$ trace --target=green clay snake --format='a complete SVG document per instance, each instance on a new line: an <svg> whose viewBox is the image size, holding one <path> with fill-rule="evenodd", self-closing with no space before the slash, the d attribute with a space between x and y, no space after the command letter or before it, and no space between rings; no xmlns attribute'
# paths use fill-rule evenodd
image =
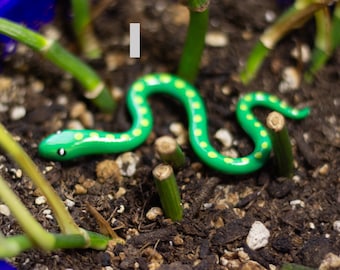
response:
<svg viewBox="0 0 340 270"><path fill-rule="evenodd" d="M255 146L253 152L246 156L237 158L233 158L222 155L209 143L207 124L207 119L205 107L201 97L192 85L177 77L169 74L160 73L146 75L133 83L127 94L127 105L133 120L131 128L127 132L116 133L93 130L68 130L60 131L49 136L40 143L38 151L41 156L51 160L64 161L88 155L99 154L119 153L131 150L142 144L147 138L152 130L153 122L152 112L147 100L150 95L158 93L170 95L181 102L187 111L189 137L192 148L202 161L212 168L227 174L246 174L257 170L263 166L268 159L272 146L267 130L257 119L252 112L252 108L256 106L262 106L279 112L285 116L294 119L303 119L310 113L309 107L301 110L292 108L275 96L261 92L248 93L238 101L236 112L237 118L241 126L252 139Z"/></svg>

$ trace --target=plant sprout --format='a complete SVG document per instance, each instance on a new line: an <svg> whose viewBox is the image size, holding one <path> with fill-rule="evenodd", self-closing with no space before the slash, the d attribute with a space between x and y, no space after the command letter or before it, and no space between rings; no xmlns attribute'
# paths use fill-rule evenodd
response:
<svg viewBox="0 0 340 270"><path fill-rule="evenodd" d="M302 26L310 19L314 16L316 20L316 28L315 47L313 52L310 66L305 76L305 79L310 82L313 76L325 63L335 48L339 46L340 40L337 30L339 33L340 17L340 4L336 2L333 18L331 21L329 14L328 6L334 2L334 0L327 0L323 1L315 0L296 0L293 5L288 8L276 21L273 25L266 29L264 33L262 34L252 50L240 75L241 80L244 84L248 84L256 75L264 60L272 49L274 49L276 45L286 34L292 30Z"/></svg>
<svg viewBox="0 0 340 270"><path fill-rule="evenodd" d="M209 19L209 12L208 8L209 4L209 0L186 0L190 13L190 19L185 42L177 73L182 78L191 83L195 81L199 68L200 62L204 47L205 39L205 35L207 31Z"/></svg>
<svg viewBox="0 0 340 270"><path fill-rule="evenodd" d="M36 32L30 30L25 27L18 24L2 18L0 18L0 33L21 42L34 50L39 52L47 59L76 78L85 88L85 96L89 99L104 112L113 112L116 106L115 102L112 97L111 93L102 80L90 67L62 47L57 41L48 39Z"/></svg>

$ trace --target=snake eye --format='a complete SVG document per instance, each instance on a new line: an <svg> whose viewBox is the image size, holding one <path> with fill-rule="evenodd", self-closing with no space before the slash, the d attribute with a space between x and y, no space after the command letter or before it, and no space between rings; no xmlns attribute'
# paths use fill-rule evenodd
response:
<svg viewBox="0 0 340 270"><path fill-rule="evenodd" d="M61 156L65 156L66 154L66 152L64 148L59 148L57 151L58 155Z"/></svg>

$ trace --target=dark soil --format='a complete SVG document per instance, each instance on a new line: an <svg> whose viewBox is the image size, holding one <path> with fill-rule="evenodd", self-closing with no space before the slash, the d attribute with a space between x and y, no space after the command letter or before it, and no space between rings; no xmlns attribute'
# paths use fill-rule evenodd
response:
<svg viewBox="0 0 340 270"><path fill-rule="evenodd" d="M207 46L196 84L206 103L209 117L209 128L213 145L220 150L222 146L212 136L220 128L228 128L238 143L235 148L242 156L252 151L252 143L237 123L234 112L235 103L240 95L257 90L274 93L295 106L311 106L311 116L302 121L288 121L288 128L294 144L294 153L297 166L294 179L277 179L271 160L258 172L248 175L237 176L222 175L199 163L189 144L182 146L188 158L186 166L176 173L185 207L185 219L179 223L171 223L162 216L151 222L146 217L146 212L152 207L160 205L150 171L159 163L152 146L155 137L170 134L169 125L178 121L186 125L184 109L176 102L166 97L152 97L151 102L155 118L154 133L150 140L134 151L140 158L136 173L131 177L124 177L121 185L127 191L124 195L114 200L119 184L111 178L103 183L97 181L96 166L100 161L117 158L111 155L90 157L67 164L47 162L37 155L37 146L43 137L61 128L65 128L70 120L70 111L76 102L83 101L94 116L94 128L115 131L127 130L131 122L123 99L116 115L109 120L82 97L80 86L55 67L30 50L14 55L3 64L2 75L13 79L10 88L0 93L1 102L9 107L0 114L1 122L7 127L42 170L52 165L46 176L63 200L70 199L76 203L69 211L80 226L93 231L99 230L95 220L86 209L85 203L92 204L113 227L120 227L116 232L128 241L126 245L111 247L105 251L85 250L67 250L48 253L36 250L28 251L13 259L13 263L20 269L100 269L109 265L113 269L155 269L158 262L162 269L234 269L222 265L228 258L238 263L245 254L236 251L242 249L254 261L266 268L288 262L317 267L329 251L339 255L340 245L339 233L333 227L333 223L340 218L340 133L339 114L340 50L336 51L326 66L319 72L312 84L302 83L297 90L282 93L278 91L282 69L289 65L299 65L290 56L291 49L302 42L313 46L313 23L288 35L272 52L255 80L248 86L243 85L236 79L242 63L260 34L270 23L265 21L265 13L269 10L279 13L274 1L212 1L210 30L228 34L229 44L221 48ZM111 86L119 87L125 91L131 83L143 74L164 71L175 73L185 35L185 24L181 23L183 17L174 1L155 1L128 0L113 2L95 21L95 28L106 56L91 64ZM49 219L43 211L49 207L45 204L37 205L34 201L39 194L27 177L16 174L16 167L8 158L1 156L1 172L40 223L50 232L59 232L55 219ZM246 238L253 221L261 221L270 231L269 243L263 248L253 251L246 245ZM129 50L127 42L130 22L142 22L142 58L132 61L128 56ZM0 228L5 235L22 233L13 217L1 215ZM64 35L61 42L71 50L76 50L67 26L56 21L56 25ZM118 53L124 58L115 69L109 70L103 59L113 53ZM28 113L20 120L11 120L10 111L17 105L23 105ZM85 195L76 194L75 185L86 181L90 184ZM35 91L37 80L45 85L43 91ZM247 262L247 269L260 269ZM257 110L257 115L263 120L263 110ZM294 208L290 202L301 200ZM226 94L222 92L222 88L231 90ZM70 83L72 91L65 90ZM60 102L65 97L67 104Z"/></svg>

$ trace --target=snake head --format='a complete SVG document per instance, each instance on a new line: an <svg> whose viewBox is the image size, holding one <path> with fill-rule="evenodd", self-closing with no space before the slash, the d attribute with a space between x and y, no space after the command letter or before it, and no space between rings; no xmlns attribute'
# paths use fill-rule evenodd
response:
<svg viewBox="0 0 340 270"><path fill-rule="evenodd" d="M61 161L67 161L79 157L79 149L82 148L82 143L81 132L76 130L64 130L62 131L58 131L55 133L50 135L43 140L39 145L38 149L39 155L45 158L50 160Z"/></svg>

